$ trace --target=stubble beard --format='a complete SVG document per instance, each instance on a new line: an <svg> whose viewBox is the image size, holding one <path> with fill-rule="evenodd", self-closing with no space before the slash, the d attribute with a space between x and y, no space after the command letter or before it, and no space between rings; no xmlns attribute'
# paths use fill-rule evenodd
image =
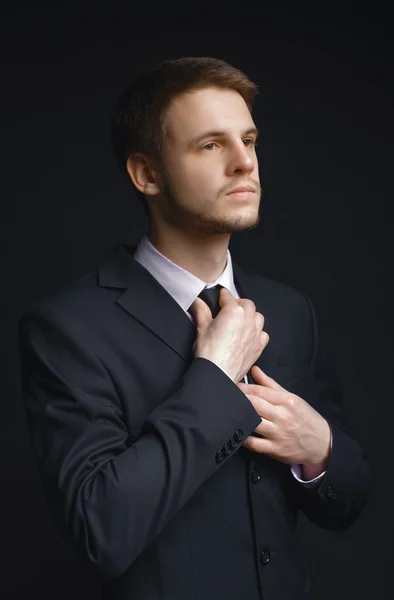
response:
<svg viewBox="0 0 394 600"><path fill-rule="evenodd" d="M255 229L258 225L260 221L261 191L259 199L259 208L256 214L255 208L247 214L225 218L193 210L191 207L186 207L181 204L174 193L168 176L165 171L162 174L162 186L164 201L164 218L172 226L194 234L200 234L203 236L210 236L220 234L230 234L238 232L249 231Z"/></svg>

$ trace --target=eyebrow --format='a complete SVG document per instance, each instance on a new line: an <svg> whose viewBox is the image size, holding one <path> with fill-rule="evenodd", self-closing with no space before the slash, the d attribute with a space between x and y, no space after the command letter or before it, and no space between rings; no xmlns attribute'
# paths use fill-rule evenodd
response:
<svg viewBox="0 0 394 600"><path fill-rule="evenodd" d="M215 137L224 137L227 132L222 130L210 130L199 135L195 137L188 143L188 148L196 145L202 141L206 138ZM259 133L257 127L252 127L243 132L243 136L253 134L255 134L257 140Z"/></svg>

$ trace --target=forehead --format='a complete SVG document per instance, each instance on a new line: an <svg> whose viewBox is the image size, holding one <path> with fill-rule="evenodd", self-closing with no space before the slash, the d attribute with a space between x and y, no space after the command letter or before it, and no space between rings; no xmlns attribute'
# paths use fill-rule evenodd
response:
<svg viewBox="0 0 394 600"><path fill-rule="evenodd" d="M254 126L253 120L246 103L240 94L234 90L214 87L209 87L185 93L173 99L166 114L165 125L167 136L169 141L185 142L206 130L220 129L232 133L238 133Z"/></svg>

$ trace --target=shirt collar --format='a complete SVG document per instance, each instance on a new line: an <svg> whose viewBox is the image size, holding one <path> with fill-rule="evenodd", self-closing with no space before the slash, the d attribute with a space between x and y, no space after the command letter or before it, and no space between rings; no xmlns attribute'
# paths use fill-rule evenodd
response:
<svg viewBox="0 0 394 600"><path fill-rule="evenodd" d="M157 250L150 240L147 233L145 233L138 245L133 256L142 266L148 270L151 274L167 291L181 307L185 311L187 311L203 289L212 287L218 284L228 289L234 297L238 297L237 291L235 287L231 255L229 249L227 249L225 268L219 277L213 282L208 283L203 281L188 271L173 262Z"/></svg>

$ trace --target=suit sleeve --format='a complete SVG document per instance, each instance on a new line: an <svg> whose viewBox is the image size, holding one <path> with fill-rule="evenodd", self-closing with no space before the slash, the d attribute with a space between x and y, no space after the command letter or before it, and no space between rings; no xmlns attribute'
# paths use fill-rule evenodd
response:
<svg viewBox="0 0 394 600"><path fill-rule="evenodd" d="M23 400L34 452L52 516L65 535L104 579L116 578L123 574L136 558L174 517L202 484L231 457L222 453L219 461L216 453L238 431L236 452L246 438L260 423L260 417L244 394L221 369L205 358L196 358L173 387L170 394L149 414L140 437L131 444L123 416L124 410L108 370L92 349L67 331L52 314L29 312L20 319L18 332ZM130 398L130 408L144 402L144 397Z"/></svg>
<svg viewBox="0 0 394 600"><path fill-rule="evenodd" d="M344 410L342 398L336 378L320 340L315 309L309 297L303 293L308 305L313 339L313 352L308 393L305 398L330 424L332 436L332 447L327 470L317 486L307 488L292 477L292 489L299 507L311 521L323 528L334 530L345 530L353 524L361 513L367 501L370 489L371 473L368 459L352 432L349 420Z"/></svg>

